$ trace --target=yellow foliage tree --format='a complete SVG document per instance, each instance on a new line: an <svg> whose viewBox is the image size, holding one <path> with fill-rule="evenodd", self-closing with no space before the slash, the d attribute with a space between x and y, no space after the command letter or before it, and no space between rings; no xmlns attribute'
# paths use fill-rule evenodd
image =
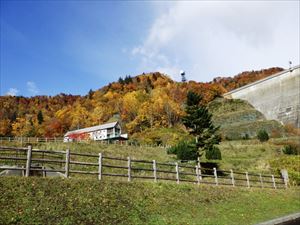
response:
<svg viewBox="0 0 300 225"><path fill-rule="evenodd" d="M32 122L29 117L25 117L27 118L17 118L15 122L12 125L12 134L15 136L21 136L19 137L26 136L33 136L34 127Z"/></svg>
<svg viewBox="0 0 300 225"><path fill-rule="evenodd" d="M11 130L10 121L9 119L2 119L4 120L0 120L0 136L5 136L9 134Z"/></svg>
<svg viewBox="0 0 300 225"><path fill-rule="evenodd" d="M86 108L81 106L80 103L76 103L73 108L70 115L71 117L71 126L70 124L71 129L74 129L83 128L89 125L90 125L89 114L89 113L86 109Z"/></svg>

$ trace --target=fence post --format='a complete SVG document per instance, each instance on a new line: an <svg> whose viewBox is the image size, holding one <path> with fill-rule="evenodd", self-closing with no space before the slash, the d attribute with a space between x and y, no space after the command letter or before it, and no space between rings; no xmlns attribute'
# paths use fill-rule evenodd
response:
<svg viewBox="0 0 300 225"><path fill-rule="evenodd" d="M177 161L175 164L176 176L176 181L178 185L179 183L179 167Z"/></svg>
<svg viewBox="0 0 300 225"><path fill-rule="evenodd" d="M98 180L101 180L102 178L102 153L99 153L99 157L98 161L99 165L98 170Z"/></svg>
<svg viewBox="0 0 300 225"><path fill-rule="evenodd" d="M68 149L66 150L65 165L65 177L68 178L69 176L69 168L70 154L70 150Z"/></svg>
<svg viewBox="0 0 300 225"><path fill-rule="evenodd" d="M283 169L279 172L281 172L281 175L284 181L285 187L286 188L288 188L288 171L285 169Z"/></svg>
<svg viewBox="0 0 300 225"><path fill-rule="evenodd" d="M235 183L233 170L231 168L230 173L230 175L233 188L234 186L235 188Z"/></svg>
<svg viewBox="0 0 300 225"><path fill-rule="evenodd" d="M127 157L128 161L128 182L132 181L131 180L131 161L130 157Z"/></svg>
<svg viewBox="0 0 300 225"><path fill-rule="evenodd" d="M46 170L45 166L42 166L42 171L43 177L46 177L46 173L45 168Z"/></svg>
<svg viewBox="0 0 300 225"><path fill-rule="evenodd" d="M201 170L200 157L198 157L198 164L197 162L198 168L198 172L200 180L202 180L202 174Z"/></svg>
<svg viewBox="0 0 300 225"><path fill-rule="evenodd" d="M274 189L276 189L276 185L274 175L272 175L272 180Z"/></svg>
<svg viewBox="0 0 300 225"><path fill-rule="evenodd" d="M156 164L156 160L153 160L153 172L154 178L154 182L157 182L157 171Z"/></svg>
<svg viewBox="0 0 300 225"><path fill-rule="evenodd" d="M213 168L213 170L215 178L215 184L218 185L218 181L217 172L216 168Z"/></svg>
<svg viewBox="0 0 300 225"><path fill-rule="evenodd" d="M259 174L261 186L261 188L264 188L262 175L260 174Z"/></svg>
<svg viewBox="0 0 300 225"><path fill-rule="evenodd" d="M250 184L249 179L248 172L245 172L247 184L247 187L250 188Z"/></svg>
<svg viewBox="0 0 300 225"><path fill-rule="evenodd" d="M195 166L196 170L197 182L198 186L200 183L199 169L199 166L197 165Z"/></svg>
<svg viewBox="0 0 300 225"><path fill-rule="evenodd" d="M32 152L32 146L30 145L28 146L27 155L26 168L25 177L29 177L30 173L31 162Z"/></svg>
<svg viewBox="0 0 300 225"><path fill-rule="evenodd" d="M22 176L25 176L26 168L24 171L24 166L21 166L22 170Z"/></svg>

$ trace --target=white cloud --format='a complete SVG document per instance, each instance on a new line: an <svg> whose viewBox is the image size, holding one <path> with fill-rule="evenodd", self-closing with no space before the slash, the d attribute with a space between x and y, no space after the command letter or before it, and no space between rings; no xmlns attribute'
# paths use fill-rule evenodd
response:
<svg viewBox="0 0 300 225"><path fill-rule="evenodd" d="M139 71L159 71L170 74L173 78L181 79L179 73L180 69L185 70L187 78L205 82L216 76L234 75L245 70L260 69L275 66L287 67L290 59L295 64L299 64L299 12L299 2L277 1L264 2L228 1L221 2L213 1L186 2L180 1L170 4L156 19L148 31L144 41L131 49L132 56L140 59ZM154 5L159 8L159 3Z"/></svg>
<svg viewBox="0 0 300 225"><path fill-rule="evenodd" d="M27 89L30 93L34 95L38 94L39 91L35 83L31 81L29 81L25 84L27 85Z"/></svg>
<svg viewBox="0 0 300 225"><path fill-rule="evenodd" d="M18 94L19 90L15 88L10 88L6 94L6 95L11 96L16 96Z"/></svg>

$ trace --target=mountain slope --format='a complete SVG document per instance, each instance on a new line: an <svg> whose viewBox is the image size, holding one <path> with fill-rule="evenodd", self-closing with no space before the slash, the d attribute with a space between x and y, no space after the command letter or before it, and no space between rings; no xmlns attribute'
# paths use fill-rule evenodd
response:
<svg viewBox="0 0 300 225"><path fill-rule="evenodd" d="M144 74L134 77L127 76L95 91L91 91L85 96L76 96L61 94L53 97L45 96L37 96L29 98L22 97L0 96L0 136L40 136L53 137L62 136L66 131L95 125L105 122L114 116L118 115L122 123L124 131L133 134L139 133L148 129L167 128L177 127L181 125L180 119L184 113L184 104L187 92L190 90L203 95L203 103L206 104L229 90L233 87L237 87L272 74L277 72L283 69L277 68L271 68L266 70L247 72L238 75L232 78L217 78L213 82L205 83L191 81L184 83L174 81L164 74L158 73L152 73Z"/></svg>

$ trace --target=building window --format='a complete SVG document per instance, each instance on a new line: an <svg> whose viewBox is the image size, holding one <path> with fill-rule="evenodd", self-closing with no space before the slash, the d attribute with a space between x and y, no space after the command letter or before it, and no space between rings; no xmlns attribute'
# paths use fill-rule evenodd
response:
<svg viewBox="0 0 300 225"><path fill-rule="evenodd" d="M114 133L113 132L113 128L109 128L108 130L107 128L107 133L110 134Z"/></svg>

